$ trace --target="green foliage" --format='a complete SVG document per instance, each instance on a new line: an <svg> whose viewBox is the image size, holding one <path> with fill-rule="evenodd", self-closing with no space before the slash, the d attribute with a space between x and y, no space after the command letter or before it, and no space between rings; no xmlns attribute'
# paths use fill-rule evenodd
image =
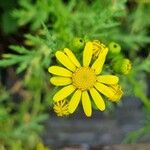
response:
<svg viewBox="0 0 150 150"><path fill-rule="evenodd" d="M22 143L27 142L28 149L34 149L36 144L37 145L39 141L40 143L40 139L38 135L42 131L43 127L40 123L47 118L47 114L45 114L46 107L47 109L51 103L51 92L48 92L50 88L48 82L47 69L51 61L51 57L53 56L52 49L48 46L54 44L52 38L50 42L43 38L36 37L29 34L25 35L25 44L30 44L28 49L23 46L15 45L10 46L12 53L8 54L3 54L3 60L0 61L0 66L5 68L6 66L16 65L16 74L23 74L22 79L18 81L20 86L20 90L15 92L22 93L19 104L13 102L13 98L9 97L14 94L13 86L10 90L10 96L2 92L1 99L6 101L4 106L3 101L2 102L0 114L0 122L1 126L0 131L0 140L5 147L9 147L16 150L16 146L20 145L19 146L18 150L26 149ZM14 85L14 90L18 85L17 81ZM18 140L18 144L14 146L14 141ZM12 113L13 110L16 113ZM50 38L50 36L47 37ZM6 129L3 128L6 127Z"/></svg>
<svg viewBox="0 0 150 150"><path fill-rule="evenodd" d="M146 78L150 72L150 57L148 49L148 44L150 43L150 39L148 31L150 24L149 14L150 14L150 4L145 0L130 1L124 0L95 0L91 1L87 0L72 0L68 1L62 0L21 0L13 2L9 0L5 0L5 2L0 4L0 8L2 11L0 19L2 21L1 28L5 34L14 33L14 36L20 33L14 31L24 28L28 30L30 34L25 34L20 43L9 45L9 53L2 54L2 60L0 60L0 67L4 69L10 66L14 68L19 78L20 88L23 92L18 104L14 101L14 92L10 89L7 90L0 86L0 144L15 150L25 150L23 143L27 141L28 149L34 149L39 139L38 135L43 128L40 122L46 119L45 110L47 110L52 103L52 95L56 90L49 83L49 75L47 71L48 65L56 63L54 55L55 51L62 48L67 47L71 48L79 57L80 48L83 47L84 43L80 43L79 36L84 41L93 40L97 39L106 44L107 45L112 41L117 42L122 48L117 57L129 57L132 62L132 72L126 77L120 76L125 93L125 95L133 95L139 97L144 106L148 119L150 112L150 101L146 94L147 87L146 84ZM146 133L149 128L150 123L148 120L137 134L130 135L132 141L136 139L140 136ZM25 123L24 117L30 118L30 122ZM18 148L14 146L14 142L17 143ZM110 69L109 65L104 70ZM79 51L75 51L77 47ZM18 85L14 82L14 86ZM31 145L30 141L34 141ZM107 63L110 63L109 58ZM114 107L111 104L110 107Z"/></svg>
<svg viewBox="0 0 150 150"><path fill-rule="evenodd" d="M18 2L20 6L20 9L17 9L13 10L13 11L12 15L16 18L18 19L18 25L21 26L26 24L32 22L31 27L31 29L35 30L39 28L41 26L41 22L43 22L47 21L51 10L50 9L50 1L44 0L38 0L34 3L30 0L21 0Z"/></svg>
<svg viewBox="0 0 150 150"><path fill-rule="evenodd" d="M140 140L141 137L144 137L146 139L150 137L150 121L148 117L147 120L143 123L143 127L135 131L130 133L124 140L123 143L134 143L139 140Z"/></svg>
<svg viewBox="0 0 150 150"><path fill-rule="evenodd" d="M11 0L5 0L5 2L1 2L0 4L0 8L1 12L0 17L1 24L0 28L5 34L6 32L6 34L15 32L17 29L16 19L11 16L11 14L13 10L17 5L17 0L9 1Z"/></svg>
<svg viewBox="0 0 150 150"><path fill-rule="evenodd" d="M1 85L0 90L0 95L1 93L0 102L0 145L3 145L6 149L8 148L9 149L16 150L18 146L19 148L20 146L19 150L26 149L27 146L30 149L34 148L36 144L40 141L40 137L39 139L38 134L39 133L43 130L43 126L40 123L45 120L48 116L45 113L37 115L34 114L33 111L30 111L30 104L31 102L26 99L23 99L23 100L19 102L19 104L13 102L13 100L11 96L11 89L8 93ZM31 139L32 141L34 143L31 143ZM13 142L16 141L16 143ZM26 143L25 145L23 144Z"/></svg>

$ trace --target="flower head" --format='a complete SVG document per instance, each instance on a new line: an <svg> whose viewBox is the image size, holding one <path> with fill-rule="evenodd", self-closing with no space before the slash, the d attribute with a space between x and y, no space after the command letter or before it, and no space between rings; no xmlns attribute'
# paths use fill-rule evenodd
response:
<svg viewBox="0 0 150 150"><path fill-rule="evenodd" d="M114 95L111 97L109 97L109 101L110 100L114 102L118 102L122 96L123 94L123 93L122 89L120 85L116 84L117 85L110 85L110 86L114 92Z"/></svg>
<svg viewBox="0 0 150 150"><path fill-rule="evenodd" d="M100 75L101 72L108 52L108 48L107 47L103 48L103 49L98 56L98 57L92 64L91 62L93 53L93 49L94 45L92 42L87 42L84 48L83 55L83 64L81 65L75 56L72 52L72 51L67 48L64 49L64 52L60 51L56 51L56 57L58 60L64 67L57 66L53 66L49 67L48 71L53 74L56 75L50 79L50 81L53 85L58 86L65 86L55 94L53 98L54 102L58 102L72 95L69 102L68 107L69 113L73 113L76 109L79 104L80 100L81 100L84 112L85 112L86 116L92 116L92 112L91 97L99 110L104 111L105 109L105 103L101 95L101 94L109 98L111 98L115 95L116 91L109 85L113 85L118 84L119 79L117 76L111 75Z"/></svg>
<svg viewBox="0 0 150 150"><path fill-rule="evenodd" d="M104 50L105 50L106 46L98 40L95 40L92 42L93 46L93 58L96 58L94 59L98 58L99 54Z"/></svg>
<svg viewBox="0 0 150 150"><path fill-rule="evenodd" d="M69 115L68 104L67 100L65 98L64 100L58 101L54 103L54 108L53 106L54 111L57 115L58 116L62 117L63 116L68 116Z"/></svg>

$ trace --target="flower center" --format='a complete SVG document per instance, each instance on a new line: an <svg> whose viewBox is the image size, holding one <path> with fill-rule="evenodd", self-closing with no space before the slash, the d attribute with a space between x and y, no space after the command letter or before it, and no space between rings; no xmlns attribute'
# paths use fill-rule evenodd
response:
<svg viewBox="0 0 150 150"><path fill-rule="evenodd" d="M90 88L94 86L94 84L96 81L96 76L94 70L88 67L80 67L82 68L78 68L76 71L76 72L73 73L72 77L73 85L79 89L84 90L90 89Z"/></svg>

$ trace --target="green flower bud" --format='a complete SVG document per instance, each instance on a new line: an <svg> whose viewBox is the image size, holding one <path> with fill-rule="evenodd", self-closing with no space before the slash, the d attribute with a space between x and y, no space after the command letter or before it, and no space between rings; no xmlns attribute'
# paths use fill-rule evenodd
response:
<svg viewBox="0 0 150 150"><path fill-rule="evenodd" d="M124 59L122 63L122 65L121 69L122 73L126 75L129 74L130 71L132 67L131 61L128 59Z"/></svg>
<svg viewBox="0 0 150 150"><path fill-rule="evenodd" d="M84 49L85 44L85 40L81 38L74 38L72 44L72 49L73 47L72 51L77 52L79 52Z"/></svg>
<svg viewBox="0 0 150 150"><path fill-rule="evenodd" d="M121 47L118 43L112 42L111 43L110 42L108 46L109 48L109 52L112 54L116 54L120 53L121 49Z"/></svg>
<svg viewBox="0 0 150 150"><path fill-rule="evenodd" d="M125 58L121 59L119 59L114 62L113 66L113 70L118 73L120 73L126 75L130 73L132 66L131 61L129 59Z"/></svg>

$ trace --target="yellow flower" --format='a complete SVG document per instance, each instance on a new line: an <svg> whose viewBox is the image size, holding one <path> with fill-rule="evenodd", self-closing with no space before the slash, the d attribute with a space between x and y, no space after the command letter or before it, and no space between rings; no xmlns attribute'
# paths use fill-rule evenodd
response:
<svg viewBox="0 0 150 150"><path fill-rule="evenodd" d="M104 49L105 51L106 46L98 40L94 40L92 43L93 45L93 58L95 58L95 60Z"/></svg>
<svg viewBox="0 0 150 150"><path fill-rule="evenodd" d="M105 61L107 53L108 53L108 48L106 48L100 53L98 57L92 65L91 61L93 53L93 43L91 42L87 42L84 49L83 54L83 63L82 67L81 65L75 56L72 52L72 51L67 48L64 49L64 52L60 51L56 51L56 57L58 60L64 67L56 66L52 66L48 68L48 71L57 76L51 77L50 81L53 85L60 86L65 86L55 94L53 98L54 102L57 102L62 100L72 94L72 96L69 102L69 107L68 105L69 113L73 113L76 109L79 104L80 100L81 100L83 107L84 113L85 111L86 116L91 116L92 114L92 109L90 97L92 97L93 100L99 110L104 111L105 109L105 104L103 99L100 93L104 95L109 98L114 96L115 92L109 85L113 85L118 83L119 79L117 76L111 75L99 75L102 71L103 65Z"/></svg>
<svg viewBox="0 0 150 150"><path fill-rule="evenodd" d="M68 116L69 115L68 104L67 100L66 99L64 100L58 101L54 103L54 107L53 108L54 110L57 115L58 116L62 117L63 116Z"/></svg>
<svg viewBox="0 0 150 150"><path fill-rule="evenodd" d="M116 84L117 85L110 85L110 86L114 92L114 95L111 97L109 97L109 101L110 100L114 102L118 102L122 96L123 94L123 93L122 89L120 85Z"/></svg>

